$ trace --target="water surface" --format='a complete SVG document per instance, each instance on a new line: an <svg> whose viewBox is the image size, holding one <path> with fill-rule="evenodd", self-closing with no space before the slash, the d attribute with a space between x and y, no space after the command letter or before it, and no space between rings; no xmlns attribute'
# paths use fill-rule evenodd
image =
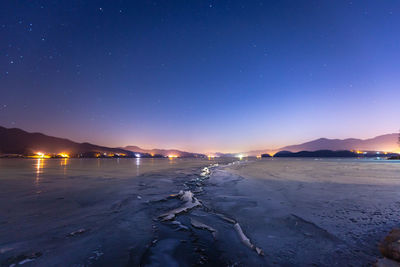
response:
<svg viewBox="0 0 400 267"><path fill-rule="evenodd" d="M0 159L0 263L6 265L21 263L39 266L88 265L103 266L191 266L195 265L222 266L242 265L247 266L319 266L370 265L378 256L377 243L391 229L397 226L400 215L400 162L370 159L272 159L255 160L220 159L213 161L202 159ZM208 169L203 168L217 162L219 166Z"/></svg>

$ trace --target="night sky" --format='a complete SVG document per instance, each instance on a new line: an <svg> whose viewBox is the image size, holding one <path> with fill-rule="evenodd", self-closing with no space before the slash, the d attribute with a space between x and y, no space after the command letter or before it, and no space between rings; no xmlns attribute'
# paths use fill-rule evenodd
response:
<svg viewBox="0 0 400 267"><path fill-rule="evenodd" d="M45 133L78 141L86 141L109 146L139 145L148 148L177 148L195 151L242 151L259 148L273 148L321 137L336 138L356 137L365 138L398 131L400 127L400 1L311 1L211 1L201 0L173 1L33 1L3 0L0 4L0 125Z"/></svg>

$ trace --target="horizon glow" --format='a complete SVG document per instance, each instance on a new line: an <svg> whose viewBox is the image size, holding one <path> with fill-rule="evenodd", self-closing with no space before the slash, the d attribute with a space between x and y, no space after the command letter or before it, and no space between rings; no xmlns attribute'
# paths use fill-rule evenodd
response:
<svg viewBox="0 0 400 267"><path fill-rule="evenodd" d="M400 7L397 1L365 1L339 2L304 1L262 1L247 3L224 1L182 1L166 2L160 1L33 2L5 1L0 4L0 35L0 125L8 128L15 127L31 132L41 132L48 135L113 147L135 145L144 148L178 149L196 152L236 152L263 149L274 149L319 138L372 138L379 135L397 132L400 127L400 111L397 107L400 96L400 35L396 34L400 25Z"/></svg>

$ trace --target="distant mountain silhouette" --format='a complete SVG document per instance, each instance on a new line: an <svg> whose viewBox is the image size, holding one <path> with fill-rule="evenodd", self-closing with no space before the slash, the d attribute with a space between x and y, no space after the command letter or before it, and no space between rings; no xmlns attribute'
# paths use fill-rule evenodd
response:
<svg viewBox="0 0 400 267"><path fill-rule="evenodd" d="M281 151L275 154L274 157L356 157L360 156L357 153L349 151L341 151L323 150L319 150L317 151L311 151L313 152L307 151L294 152L286 151Z"/></svg>
<svg viewBox="0 0 400 267"><path fill-rule="evenodd" d="M188 152L174 149L143 149L137 146L127 146L122 148L123 149L130 151L142 153L146 153L156 155L168 156L169 155L175 155L181 157L205 157L205 155L204 154Z"/></svg>
<svg viewBox="0 0 400 267"><path fill-rule="evenodd" d="M63 152L71 154L78 154L91 152L110 153L121 153L129 155L136 153L142 153L166 156L171 155L175 155L181 157L204 157L204 155L199 153L194 153L173 149L143 149L137 146L127 146L123 148L112 148L86 143L78 143L67 139L48 136L41 133L31 133L15 128L6 128L0 126L0 154L21 154L34 153L40 151L48 153L59 153ZM253 156L281 151L291 151L289 152L328 150L336 151L351 150L374 151L394 151L398 149L398 134L395 133L378 136L374 138L362 140L363 139L332 139L322 138L301 144L297 145L286 146L279 149L269 149L250 151L241 154ZM213 153L218 156L233 156L238 155L230 153L226 154L222 153Z"/></svg>
<svg viewBox="0 0 400 267"><path fill-rule="evenodd" d="M357 139L353 138L345 139L332 139L322 138L300 144L287 146L277 149L272 149L256 150L243 153L249 155L258 155L266 153L274 153L278 151L288 151L292 152L307 151L330 150L334 151L347 150L377 151L396 151L398 148L397 140L398 142L398 134L396 133L378 136L370 139Z"/></svg>
<svg viewBox="0 0 400 267"><path fill-rule="evenodd" d="M392 153L385 153L383 154L379 152L373 151L360 153L360 154L353 150L354 151L344 150L335 151L329 150L319 150L315 151L302 151L298 152L282 151L277 152L274 156L275 157L304 157L323 158L336 157L340 158L347 157L387 157L391 158L398 157L398 154Z"/></svg>
<svg viewBox="0 0 400 267"><path fill-rule="evenodd" d="M352 150L375 151L391 151L396 150L397 146L398 134L394 133L395 134L388 134L379 136L369 139L361 140L363 139L356 139L352 138L348 139L332 139L322 138L312 141L308 142L298 145L287 146L278 150L285 150L293 152L304 151L313 151L325 149L328 150Z"/></svg>
<svg viewBox="0 0 400 267"><path fill-rule="evenodd" d="M66 139L49 136L39 133L29 133L20 129L14 128L5 128L0 126L0 154L25 154L34 153L39 151L49 153L62 153L76 154L92 152L109 153L117 153L132 154L132 152L118 148L112 148L95 145L88 143L79 143Z"/></svg>

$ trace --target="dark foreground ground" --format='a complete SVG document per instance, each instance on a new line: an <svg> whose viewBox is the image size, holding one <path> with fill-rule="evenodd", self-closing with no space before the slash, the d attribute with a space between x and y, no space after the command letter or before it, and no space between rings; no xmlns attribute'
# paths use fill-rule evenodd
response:
<svg viewBox="0 0 400 267"><path fill-rule="evenodd" d="M170 163L161 162L135 165L127 161L115 167L111 161L107 161L107 167L94 169L91 161L71 164L68 170L57 167L52 161L43 173L38 172L33 180L29 171L16 173L9 163L1 162L0 185L0 263L5 266L22 264L26 266L184 266L204 265L215 266L368 266L379 256L377 244L392 227L399 225L400 211L400 165L395 162L344 160L331 160L267 159L258 161L230 163L229 159L221 162L193 160ZM118 172L122 168L126 168L125 172ZM18 179L12 177L15 172Z"/></svg>

